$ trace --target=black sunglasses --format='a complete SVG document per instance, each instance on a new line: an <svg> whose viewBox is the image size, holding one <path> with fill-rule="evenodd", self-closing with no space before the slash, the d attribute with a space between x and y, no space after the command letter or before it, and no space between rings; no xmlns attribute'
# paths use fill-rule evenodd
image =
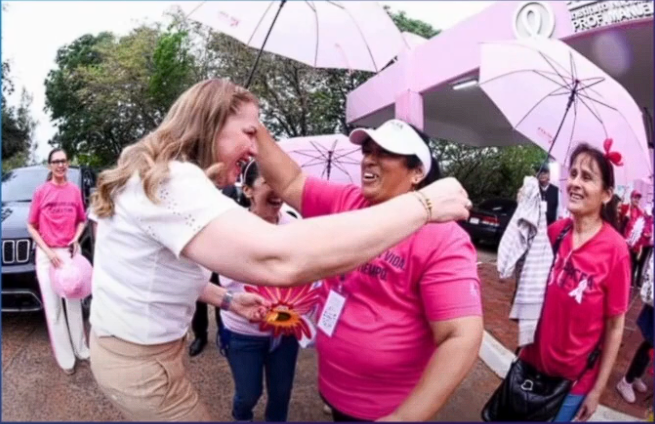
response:
<svg viewBox="0 0 655 424"><path fill-rule="evenodd" d="M69 161L66 159L59 159L61 160L56 160L50 161L50 164L57 165L62 165L67 163Z"/></svg>

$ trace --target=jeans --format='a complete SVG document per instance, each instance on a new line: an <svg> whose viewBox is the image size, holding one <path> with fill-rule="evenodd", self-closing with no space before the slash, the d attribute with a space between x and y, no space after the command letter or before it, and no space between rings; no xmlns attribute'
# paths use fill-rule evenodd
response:
<svg viewBox="0 0 655 424"><path fill-rule="evenodd" d="M265 372L268 400L265 411L265 422L283 422L287 420L288 408L292 390L296 363L299 347L297 340L292 336L284 336L277 347L271 351L272 337L247 336L232 332L223 327L220 339L230 367L232 372L235 385L235 391L232 414L234 419L238 421L251 421L253 417L253 410L262 394L263 388L263 378Z"/></svg>
<svg viewBox="0 0 655 424"><path fill-rule="evenodd" d="M565 399L563 404L554 421L555 422L571 422L574 418L581 406L585 398L585 395L577 395L569 394Z"/></svg>

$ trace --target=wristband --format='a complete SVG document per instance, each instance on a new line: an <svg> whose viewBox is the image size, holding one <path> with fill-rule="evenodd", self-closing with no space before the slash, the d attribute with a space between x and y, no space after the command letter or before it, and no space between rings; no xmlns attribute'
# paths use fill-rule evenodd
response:
<svg viewBox="0 0 655 424"><path fill-rule="evenodd" d="M233 299L233 295L231 291L226 291L225 295L224 295L220 305L220 309L225 311L229 311L230 310L230 306Z"/></svg>
<svg viewBox="0 0 655 424"><path fill-rule="evenodd" d="M426 223L429 222L432 217L432 205L430 199L423 193L419 191L415 191L412 193L414 193L416 197L421 203L425 209L427 214Z"/></svg>

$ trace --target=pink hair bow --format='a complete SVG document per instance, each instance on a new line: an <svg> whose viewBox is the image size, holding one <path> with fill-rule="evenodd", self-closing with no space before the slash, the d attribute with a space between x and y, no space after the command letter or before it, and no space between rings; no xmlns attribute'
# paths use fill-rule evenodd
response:
<svg viewBox="0 0 655 424"><path fill-rule="evenodd" d="M605 157L614 165L618 167L623 166L622 155L617 151L611 151L612 146L613 142L613 139L609 138L604 141L603 145L605 152Z"/></svg>

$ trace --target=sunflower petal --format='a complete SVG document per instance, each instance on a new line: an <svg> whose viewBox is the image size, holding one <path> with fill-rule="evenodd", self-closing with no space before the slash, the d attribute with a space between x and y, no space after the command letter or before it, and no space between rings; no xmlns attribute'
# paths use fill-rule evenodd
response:
<svg viewBox="0 0 655 424"><path fill-rule="evenodd" d="M293 292L293 296L289 299L290 303L296 303L300 301L306 297L309 292L310 288L311 290L311 285L307 284L299 287L295 287Z"/></svg>

